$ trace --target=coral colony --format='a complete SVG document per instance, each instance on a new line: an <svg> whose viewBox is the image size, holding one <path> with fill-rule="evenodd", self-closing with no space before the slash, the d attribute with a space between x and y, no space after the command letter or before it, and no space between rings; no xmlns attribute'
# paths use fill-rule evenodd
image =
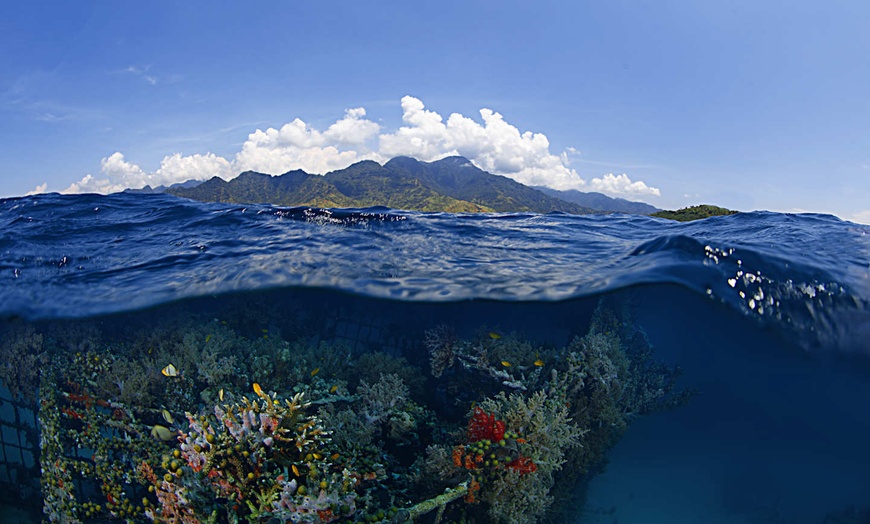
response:
<svg viewBox="0 0 870 524"><path fill-rule="evenodd" d="M0 378L15 395L38 397L43 511L48 522L297 523L443 522L529 524L557 517L569 495L592 474L633 416L678 406L691 395L674 387L677 371L652 362L643 332L632 323L599 306L587 333L563 347L538 346L517 335L479 329L478 334L462 337L444 324L417 334L421 354L428 354L428 370L383 352L353 349L300 327L252 329L248 323L189 317L153 327L112 331L99 323L32 327L9 325L2 337Z"/></svg>

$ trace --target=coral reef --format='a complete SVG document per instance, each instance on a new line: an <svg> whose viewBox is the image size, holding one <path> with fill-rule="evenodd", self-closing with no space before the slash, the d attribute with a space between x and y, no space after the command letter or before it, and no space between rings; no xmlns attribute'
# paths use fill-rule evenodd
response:
<svg viewBox="0 0 870 524"><path fill-rule="evenodd" d="M401 356L326 338L329 328L305 333L302 321L270 316L267 325L257 325L252 315L226 320L214 315L176 314L166 322L132 321L127 325L18 326L6 330L0 350L10 363L37 362L28 375L7 364L0 375L17 395L39 390L44 509L48 522L153 522L180 523L231 522L265 523L458 522L533 524L557 515L563 491L603 462L605 454L635 417L684 403L692 393L676 390L678 371L653 361L644 333L619 310L602 306L595 313L585 334L577 334L561 346L536 344L522 335L479 326L465 338L448 325L438 325L420 336L419 345L429 353L430 376Z"/></svg>
<svg viewBox="0 0 870 524"><path fill-rule="evenodd" d="M158 476L146 461L140 467L141 475L153 486L159 505L146 511L146 515L156 521L203 521L216 514L226 515L233 521L244 518L252 522L275 518L277 522L331 522L354 512L355 486L357 481L348 471L329 462L327 446L330 439L316 416L305 414L309 404L304 402L302 393L281 402L255 385L256 399L245 398L239 403L214 407L213 416L187 414L188 430L179 434L180 450L161 463L162 476Z"/></svg>
<svg viewBox="0 0 870 524"><path fill-rule="evenodd" d="M14 398L20 396L30 400L34 399L40 379L40 372L48 361L48 356L44 342L44 336L40 333L36 333L31 325L15 325L8 328L1 333L2 341L0 345L0 380L10 391Z"/></svg>

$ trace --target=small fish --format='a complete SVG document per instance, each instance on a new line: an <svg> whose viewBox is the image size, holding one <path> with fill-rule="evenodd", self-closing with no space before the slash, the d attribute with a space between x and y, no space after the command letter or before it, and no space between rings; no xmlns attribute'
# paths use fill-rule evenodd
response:
<svg viewBox="0 0 870 524"><path fill-rule="evenodd" d="M208 334L205 339L206 344L207 343L211 340L212 336L211 334Z"/></svg>
<svg viewBox="0 0 870 524"><path fill-rule="evenodd" d="M222 401L224 400L224 390L222 387L219 391L219 400Z"/></svg>
<svg viewBox="0 0 870 524"><path fill-rule="evenodd" d="M338 385L334 385L329 389L330 394L334 394L337 390L338 389Z"/></svg>
<svg viewBox="0 0 870 524"><path fill-rule="evenodd" d="M176 367L172 364L170 363L161 370L161 372L164 376L171 377L177 377L178 375L178 371Z"/></svg>
<svg viewBox="0 0 870 524"><path fill-rule="evenodd" d="M261 329L261 332L264 333L268 333L269 331L270 330L263 328L265 329Z"/></svg>
<svg viewBox="0 0 870 524"><path fill-rule="evenodd" d="M339 453L335 453L330 456L330 459L334 461L341 457Z"/></svg>
<svg viewBox="0 0 870 524"><path fill-rule="evenodd" d="M489 337L493 340L498 340L502 338L502 335L497 332L492 331L490 332L489 333Z"/></svg>
<svg viewBox="0 0 870 524"><path fill-rule="evenodd" d="M534 362L534 365L538 367L540 367L544 366L544 361L539 358L539 359Z"/></svg>
<svg viewBox="0 0 870 524"><path fill-rule="evenodd" d="M257 383L253 383L253 390L257 395L261 397L265 397L266 395L259 384Z"/></svg>
<svg viewBox="0 0 870 524"><path fill-rule="evenodd" d="M154 439L166 442L173 440L176 436L177 432L174 432L168 428L160 425L154 425L151 431L151 435Z"/></svg>
<svg viewBox="0 0 870 524"><path fill-rule="evenodd" d="M164 409L163 409L161 413L165 421L171 425L175 424L174 423L174 420L172 416L168 410Z"/></svg>
<svg viewBox="0 0 870 524"><path fill-rule="evenodd" d="M324 457L320 454L316 452L314 453L312 453L313 458L319 460L323 458Z"/></svg>
<svg viewBox="0 0 870 524"><path fill-rule="evenodd" d="M500 363L505 367L510 367L513 365L508 361L504 360Z"/></svg>
<svg viewBox="0 0 870 524"><path fill-rule="evenodd" d="M317 368L313 369L310 374L312 378L313 377L315 376L319 373L320 369L318 366Z"/></svg>
<svg viewBox="0 0 870 524"><path fill-rule="evenodd" d="M525 439L521 438L516 438L515 441L520 444L523 444L527 442Z"/></svg>
<svg viewBox="0 0 870 524"><path fill-rule="evenodd" d="M295 464L291 465L292 472L298 477L301 476L299 470Z"/></svg>

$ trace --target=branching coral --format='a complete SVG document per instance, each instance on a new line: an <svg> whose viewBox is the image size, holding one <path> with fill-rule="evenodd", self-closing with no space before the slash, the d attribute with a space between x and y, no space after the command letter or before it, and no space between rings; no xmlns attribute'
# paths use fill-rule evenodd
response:
<svg viewBox="0 0 870 524"><path fill-rule="evenodd" d="M410 400L408 388L399 376L394 374L383 374L377 382L371 385L363 381L357 391L364 406L362 413L368 425L394 439L401 439L404 435L417 427L418 420L415 415L421 411L419 407Z"/></svg>
<svg viewBox="0 0 870 524"><path fill-rule="evenodd" d="M151 512L152 519L161 521L179 513L186 515L192 507L194 517L204 520L216 510L251 521L272 518L280 522L302 522L321 523L330 522L354 511L355 481L346 471L336 470L329 461L329 453L325 447L330 440L319 419L306 413L308 406L301 393L282 402L255 385L256 399L243 398L241 403L214 407L214 416L195 416L188 413L188 430L179 436L180 446L179 460L165 461L164 466L167 471L162 477L151 475L143 467L142 472L152 482L161 505ZM198 501L192 506L186 500Z"/></svg>

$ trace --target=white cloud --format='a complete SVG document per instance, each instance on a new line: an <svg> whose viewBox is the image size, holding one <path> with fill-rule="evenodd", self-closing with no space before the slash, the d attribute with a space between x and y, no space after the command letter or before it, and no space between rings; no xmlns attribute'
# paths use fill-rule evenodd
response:
<svg viewBox="0 0 870 524"><path fill-rule="evenodd" d="M548 139L544 134L527 131L522 133L514 126L506 122L501 114L485 108L479 111L483 124L457 113L451 114L445 123L438 113L426 109L422 101L410 96L404 96L401 101L405 125L393 133L381 134L378 154L387 158L399 155L409 156L425 161L432 161L452 155L460 155L467 158L480 168L490 172L507 176L527 185L543 185L559 189L579 189L585 187L585 182L576 171L568 167L568 154L555 155L550 152Z"/></svg>
<svg viewBox="0 0 870 524"><path fill-rule="evenodd" d="M227 160L214 154L183 156L177 153L166 157L162 160L160 168L153 173L147 173L140 166L126 161L122 153L116 152L101 160L101 176L97 177L88 174L79 181L70 185L63 193L80 193L87 192L104 194L121 191L128 188L139 188L149 185L153 187L187 181L191 179L203 180L216 176L227 179L232 176L232 167Z"/></svg>
<svg viewBox="0 0 870 524"><path fill-rule="evenodd" d="M211 153L204 155L197 154L189 156L183 156L179 153L163 158L160 168L153 174L149 178L151 185L168 185L193 179L198 180L205 180L217 176L226 180L232 178L236 175L230 162L223 158Z"/></svg>
<svg viewBox="0 0 870 524"><path fill-rule="evenodd" d="M28 196L32 195L41 194L47 192L48 185L47 183L43 183L33 188L35 189L25 194Z"/></svg>
<svg viewBox="0 0 870 524"><path fill-rule="evenodd" d="M307 172L323 174L330 171L344 168L360 160L374 158L374 154L364 145L379 132L380 126L376 123L363 118L366 111L362 108L347 109L345 117L331 125L325 132L321 133L298 118L278 129L270 128L265 131L259 130L251 133L232 164L239 171L253 170L273 174L280 174L292 170L301 169Z"/></svg>
<svg viewBox="0 0 870 524"><path fill-rule="evenodd" d="M484 108L479 111L480 122L455 112L445 120L437 112L427 109L421 100L410 96L401 98L402 124L396 131L381 133L381 125L366 118L364 107L347 109L344 116L322 132L298 118L278 128L258 129L249 135L232 161L212 154L185 156L177 153L164 158L159 169L151 173L127 161L119 151L103 159L99 176L88 175L68 188L65 192L112 192L131 187L166 185L191 179L203 180L216 175L228 180L243 171L252 170L276 175L297 169L322 174L346 167L361 160L370 159L382 162L399 155L411 156L422 161L432 161L453 155L462 155L483 170L508 177L528 185L540 185L560 189L594 190L618 196L660 195L660 190L639 181L633 181L625 174L617 175L609 174L586 182L570 165L571 158L580 153L571 147L557 154L550 151L550 143L545 134L521 130L506 121L500 113ZM129 73L139 74L148 71L130 68Z"/></svg>
<svg viewBox="0 0 870 524"><path fill-rule="evenodd" d="M857 223L870 225L870 210L863 210L865 211L860 211L853 214L849 217L848 216L848 220Z"/></svg>
<svg viewBox="0 0 870 524"><path fill-rule="evenodd" d="M595 178L590 181L591 188L596 191L618 195L639 196L643 195L650 196L660 196L660 189L647 186L644 182L640 181L632 182L626 174L615 175L611 174L607 174L600 178Z"/></svg>

